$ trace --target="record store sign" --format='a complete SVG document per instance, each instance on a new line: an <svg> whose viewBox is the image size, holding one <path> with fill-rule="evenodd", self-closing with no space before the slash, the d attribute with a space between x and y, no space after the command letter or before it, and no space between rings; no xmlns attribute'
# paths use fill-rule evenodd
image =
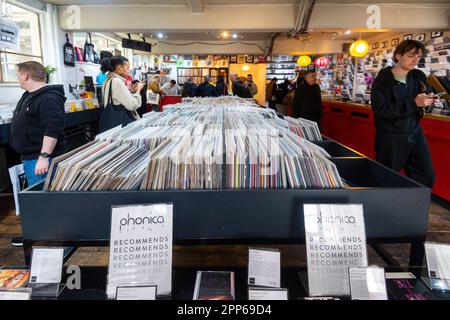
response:
<svg viewBox="0 0 450 320"><path fill-rule="evenodd" d="M13 21L0 18L0 49L6 49L17 50L19 47L19 31L20 29L17 23L13 22Z"/></svg>
<svg viewBox="0 0 450 320"><path fill-rule="evenodd" d="M109 266L107 293L109 299L115 298L117 286L157 285L157 295L169 295L171 292L172 270L173 211L173 204L153 204L147 205L115 206L112 209Z"/></svg>
<svg viewBox="0 0 450 320"><path fill-rule="evenodd" d="M308 275L309 293L310 296L350 296L349 275L349 267L367 267L367 258L366 239L362 204L304 204L305 233L307 250Z"/></svg>

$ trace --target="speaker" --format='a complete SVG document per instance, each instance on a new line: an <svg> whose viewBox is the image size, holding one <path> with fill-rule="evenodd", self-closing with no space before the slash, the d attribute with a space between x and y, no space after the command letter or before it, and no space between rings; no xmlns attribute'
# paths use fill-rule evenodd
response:
<svg viewBox="0 0 450 320"><path fill-rule="evenodd" d="M122 47L140 51L151 52L151 45L152 44L141 41L139 41L131 39L123 38L122 41Z"/></svg>

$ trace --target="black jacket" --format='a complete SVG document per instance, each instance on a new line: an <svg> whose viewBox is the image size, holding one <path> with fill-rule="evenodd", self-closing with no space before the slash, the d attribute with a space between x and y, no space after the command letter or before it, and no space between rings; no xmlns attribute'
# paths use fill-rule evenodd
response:
<svg viewBox="0 0 450 320"><path fill-rule="evenodd" d="M371 97L371 103L375 118L375 126L378 134L401 136L410 136L417 132L420 119L423 113L416 105L415 99L418 94L431 92L431 88L427 84L426 76L421 70L413 69L407 74L406 85L395 80L391 66L380 71L372 86Z"/></svg>
<svg viewBox="0 0 450 320"><path fill-rule="evenodd" d="M24 92L15 109L11 125L10 146L22 155L22 160L33 160L38 158L42 147L43 137L47 136L58 139L57 143L52 154L52 158L65 153L66 143L64 132L65 118L64 104L66 99L64 93L64 89L62 85L48 85L32 93Z"/></svg>
<svg viewBox="0 0 450 320"><path fill-rule="evenodd" d="M194 83L190 82L185 82L183 85L182 96L185 97L193 97L195 96L196 86Z"/></svg>
<svg viewBox="0 0 450 320"><path fill-rule="evenodd" d="M216 88L217 96L221 96L228 95L227 88L227 87L224 81L218 81L216 84Z"/></svg>
<svg viewBox="0 0 450 320"><path fill-rule="evenodd" d="M252 95L249 89L246 87L245 86L241 80L235 80L232 84L232 89L233 95L235 95L242 98L252 98Z"/></svg>
<svg viewBox="0 0 450 320"><path fill-rule="evenodd" d="M322 114L322 108L321 93L320 86L316 84L310 86L306 81L302 81L298 86L295 91L293 102L294 112L294 117L299 119L299 117L313 121L318 122L320 121Z"/></svg>
<svg viewBox="0 0 450 320"><path fill-rule="evenodd" d="M199 97L215 97L217 96L216 92L216 88L207 82L205 82L196 87L196 96Z"/></svg>

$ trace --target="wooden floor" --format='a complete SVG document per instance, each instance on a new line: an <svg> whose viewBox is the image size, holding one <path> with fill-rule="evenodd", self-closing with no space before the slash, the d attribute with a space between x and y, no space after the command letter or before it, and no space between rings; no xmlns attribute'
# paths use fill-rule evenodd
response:
<svg viewBox="0 0 450 320"><path fill-rule="evenodd" d="M202 246L175 246L173 252L173 267L192 267L205 268L209 267L246 266L248 258L248 245L227 245L215 246L206 245ZM10 239L21 234L21 227L20 218L15 215L14 202L11 195L0 195L0 266L24 266L23 252L21 247L15 247L10 244ZM433 203L430 208L430 213L427 240L445 243L450 243L450 212L442 207ZM99 266L108 265L108 258L109 248L80 248L66 263L71 264L90 266ZM264 245L264 247L278 248L281 252L282 266L304 266L306 262L306 248L302 245L276 245L272 246ZM382 246L402 265L408 265L409 245L390 244ZM369 248L369 264L383 265L383 261Z"/></svg>

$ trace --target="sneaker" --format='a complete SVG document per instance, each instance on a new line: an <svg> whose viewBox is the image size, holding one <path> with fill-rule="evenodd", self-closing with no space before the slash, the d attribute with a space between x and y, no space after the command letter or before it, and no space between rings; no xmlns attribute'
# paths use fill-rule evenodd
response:
<svg viewBox="0 0 450 320"><path fill-rule="evenodd" d="M23 246L23 237L16 237L11 240L11 245L18 247Z"/></svg>

